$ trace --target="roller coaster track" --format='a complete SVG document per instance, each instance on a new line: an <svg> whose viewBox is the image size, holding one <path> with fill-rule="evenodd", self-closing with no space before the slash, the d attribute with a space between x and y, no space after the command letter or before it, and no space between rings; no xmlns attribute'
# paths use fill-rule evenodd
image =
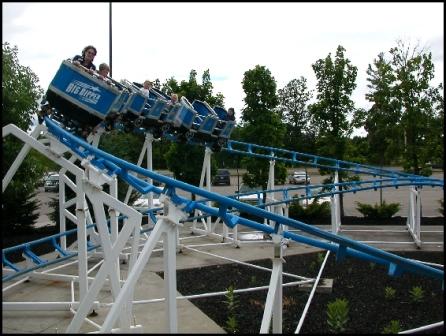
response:
<svg viewBox="0 0 446 336"><path fill-rule="evenodd" d="M443 180L430 178L426 177L392 170L384 169L367 165L340 160L304 153L271 147L264 146L232 140L229 140L226 147L222 149L230 153L244 155L271 160L280 161L297 164L332 170L343 171L348 171L357 174L366 174L376 176L395 178L407 178L414 181L419 180L434 180L442 184Z"/></svg>
<svg viewBox="0 0 446 336"><path fill-rule="evenodd" d="M66 148L59 153L50 154L57 161L64 151L68 150L82 161L85 171L76 167L77 176L85 175L87 169L93 169L97 177L103 179L119 177L143 195L151 192L160 195L160 199L170 204L183 213L190 213L196 209L206 216L217 216L230 228L241 225L272 235L273 241L278 242L283 238L319 248L336 253L336 260L341 261L348 256L384 265L388 270L389 276L398 276L406 272L427 276L444 282L444 270L431 265L408 259L356 241L338 234L328 232L311 225L265 210L267 206L292 202L298 199L315 197L314 189L325 188L316 195L333 197L338 194L384 188L397 188L407 186L421 188L426 186L444 188L444 180L431 178L313 155L230 140L222 150L233 154L304 165L337 171L345 171L382 178L365 181L357 181L265 190L260 193L282 193L282 199L263 203L254 206L237 200L241 195L224 196L162 175L123 160L103 151L70 133L49 117L44 117L48 140L57 147ZM55 239L78 232L79 228L56 235L2 250L3 266L9 267L9 271L3 278L4 282L40 268L75 257L82 258L79 254L64 250ZM150 250L150 246L162 231L157 223L150 236L140 256L131 263L134 267L123 287L119 291L117 286L114 294L116 302L100 331L109 331L119 315L119 307L125 306L125 301L132 289ZM81 321L93 305L93 301L104 275L103 266L97 276L97 282L83 298L78 311L66 332L78 332ZM32 247L42 243L52 243L60 258L53 260L46 260L32 253ZM7 259L7 253L21 251L34 265L19 267ZM30 137L13 125L3 127L4 136L13 134L23 140ZM176 194L178 190L189 192L200 197L196 202ZM42 153L48 150L34 139L28 143ZM237 213L249 214L265 220L264 224L241 216ZM166 186L161 189L146 181L146 178L162 183ZM99 246L88 241L85 250L92 251ZM96 227L104 231L101 222L87 225L86 228ZM291 191L306 191L296 197L289 197ZM299 230L308 235L293 233L288 228ZM110 281L116 285L117 280L112 277ZM156 219L152 208L151 218ZM207 202L211 202L217 206L209 206ZM180 221L192 220L184 218ZM174 325L170 330L176 330ZM107 233L111 230L108 226Z"/></svg>
<svg viewBox="0 0 446 336"><path fill-rule="evenodd" d="M323 231L299 221L280 216L261 209L267 206L292 202L301 199L314 197L311 189L324 187L329 192L318 193L318 196L331 196L338 194L383 188L397 188L403 186L419 186L444 187L443 180L435 179L338 160L302 153L230 140L224 149L230 153L308 165L320 168L349 171L359 174L369 174L375 176L382 176L391 178L368 181L357 181L266 190L261 193L283 193L282 200L264 203L253 206L236 200L241 194L234 195L227 197L219 195L147 170L120 159L91 146L82 140L65 131L49 118L44 118L48 129L62 143L83 158L90 158L92 164L111 175L116 174L141 193L145 194L149 192L160 194L164 192L172 198L176 204L183 206L189 212L197 208L208 215L221 217L229 227L234 227L237 223L269 233L278 233L278 225L274 228L268 225L262 224L231 214L234 210L241 211L307 232L317 237L325 239L328 243L284 231L283 236L290 239L337 252L338 258L342 258L345 254L388 265L390 274L400 273L404 270L442 278L443 272L405 259L343 237ZM3 263L15 270L17 273L3 277L3 281L48 264L30 252L30 246L43 242L45 239L3 250ZM19 269L6 259L5 254L21 249L30 256L37 265L26 270ZM201 200L193 202L176 195L175 188L203 196ZM164 191L129 173L137 173L165 184L167 189ZM70 258L73 254L67 254L55 243L55 239L61 234L50 238L56 249L61 252L63 258ZM304 190L306 194L296 197L288 197L289 192L294 190ZM218 210L202 204L208 201L214 201L221 205ZM75 229L64 234L71 234Z"/></svg>
<svg viewBox="0 0 446 336"><path fill-rule="evenodd" d="M64 130L46 116L45 121L49 132L63 144L81 157L87 159L96 167L109 175L117 175L140 192L144 194L151 192L159 194L163 193L170 197L173 202L187 212L197 209L210 215L221 217L227 226L232 227L239 224L259 230L269 234L279 234L280 224L294 228L330 242L324 244L312 238L303 238L298 235L289 232L283 231L283 236L292 240L301 241L305 240L307 244L313 244L319 247L323 245L331 250L336 250L338 261L348 255L382 263L388 266L390 275L398 275L404 272L410 272L417 273L443 280L444 275L443 271L393 254L358 242L351 239L324 231L302 222L278 215L222 195L204 190L195 186L167 177L137 166L94 147ZM275 227L263 224L228 213L227 208L231 208L276 222ZM202 197L217 203L219 207L213 208L199 202L186 199L176 194L176 189L180 189ZM165 184L164 191L129 173L139 174ZM369 174L376 175L389 175L389 172L369 169ZM420 184L430 185L434 183L424 178L418 178ZM341 168L350 169L368 171L359 165L354 168ZM417 178L411 175L407 178Z"/></svg>

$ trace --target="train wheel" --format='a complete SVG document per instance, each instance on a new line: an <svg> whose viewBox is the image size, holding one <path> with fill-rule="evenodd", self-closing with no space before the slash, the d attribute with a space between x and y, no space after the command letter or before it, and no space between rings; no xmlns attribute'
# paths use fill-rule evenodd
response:
<svg viewBox="0 0 446 336"><path fill-rule="evenodd" d="M158 139L162 137L162 131L158 128L152 130L152 135L153 133L154 138Z"/></svg>
<svg viewBox="0 0 446 336"><path fill-rule="evenodd" d="M221 146L217 143L213 143L211 147L211 150L215 153L220 152L221 150Z"/></svg>
<svg viewBox="0 0 446 336"><path fill-rule="evenodd" d="M171 126L167 124L164 124L161 129L162 129L163 132L168 132L171 128Z"/></svg>
<svg viewBox="0 0 446 336"><path fill-rule="evenodd" d="M134 121L134 125L137 127L141 127L143 124L144 119L143 117L139 117Z"/></svg>
<svg viewBox="0 0 446 336"><path fill-rule="evenodd" d="M223 138L219 138L217 142L218 142L218 145L222 147L226 146L227 143L227 139Z"/></svg>

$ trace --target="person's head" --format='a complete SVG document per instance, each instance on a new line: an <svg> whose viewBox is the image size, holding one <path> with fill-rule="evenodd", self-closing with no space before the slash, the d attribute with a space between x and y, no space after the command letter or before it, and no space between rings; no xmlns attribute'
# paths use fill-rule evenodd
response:
<svg viewBox="0 0 446 336"><path fill-rule="evenodd" d="M172 93L171 96L171 101L174 103L178 102L178 95L176 93Z"/></svg>
<svg viewBox="0 0 446 336"><path fill-rule="evenodd" d="M97 53L97 51L95 47L91 45L89 45L85 47L82 52L82 56L87 63L92 63Z"/></svg>
<svg viewBox="0 0 446 336"><path fill-rule="evenodd" d="M145 80L143 84L144 89L148 89L147 90L153 87L153 85L151 81L149 80Z"/></svg>
<svg viewBox="0 0 446 336"><path fill-rule="evenodd" d="M234 107L233 109L232 107L228 109L228 114L230 115L234 115L235 111L234 112Z"/></svg>
<svg viewBox="0 0 446 336"><path fill-rule="evenodd" d="M110 69L108 65L105 63L101 63L99 66L99 74L104 77L107 77L109 73Z"/></svg>

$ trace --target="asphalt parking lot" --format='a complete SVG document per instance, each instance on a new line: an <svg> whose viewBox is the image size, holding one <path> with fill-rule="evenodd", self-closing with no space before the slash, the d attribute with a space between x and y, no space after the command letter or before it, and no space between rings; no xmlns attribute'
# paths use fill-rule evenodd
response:
<svg viewBox="0 0 446 336"><path fill-rule="evenodd" d="M344 196L344 214L347 216L361 216L361 214L356 208L358 202L374 205L375 203L379 203L380 197L380 190L362 191L355 194L347 192ZM421 190L422 210L422 216L429 217L435 217L440 216L440 205L439 200L444 198L444 192L442 188L423 187ZM409 187L399 187L398 189L392 188L384 188L382 191L382 198L388 203L400 203L400 209L396 215L406 217L408 213ZM40 216L36 227L52 224L47 215L51 210L48 205L51 198L57 198L59 194L52 192L44 192L43 187L39 187L37 198L40 202ZM244 171L240 169L238 177L236 169L230 169L231 175L231 186L211 186L211 191L219 193L223 195L234 195L242 181L242 175ZM318 170L314 168L309 168L308 173L311 178L311 182L314 184L322 183L324 176L319 175ZM431 176L437 178L444 179L444 175L443 171L437 171ZM280 188L295 187L295 185L286 184L276 186L276 188ZM190 199L190 194L180 190L179 194ZM361 180L374 179L370 176L362 176ZM289 195L294 195L298 191L292 191ZM276 196L279 200L281 196L279 192Z"/></svg>

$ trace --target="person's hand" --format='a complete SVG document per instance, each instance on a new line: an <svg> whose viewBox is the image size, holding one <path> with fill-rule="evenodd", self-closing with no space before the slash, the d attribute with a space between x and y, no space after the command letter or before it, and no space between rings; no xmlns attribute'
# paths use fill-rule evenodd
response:
<svg viewBox="0 0 446 336"><path fill-rule="evenodd" d="M79 61L73 61L73 64L77 66L80 66L81 65Z"/></svg>

